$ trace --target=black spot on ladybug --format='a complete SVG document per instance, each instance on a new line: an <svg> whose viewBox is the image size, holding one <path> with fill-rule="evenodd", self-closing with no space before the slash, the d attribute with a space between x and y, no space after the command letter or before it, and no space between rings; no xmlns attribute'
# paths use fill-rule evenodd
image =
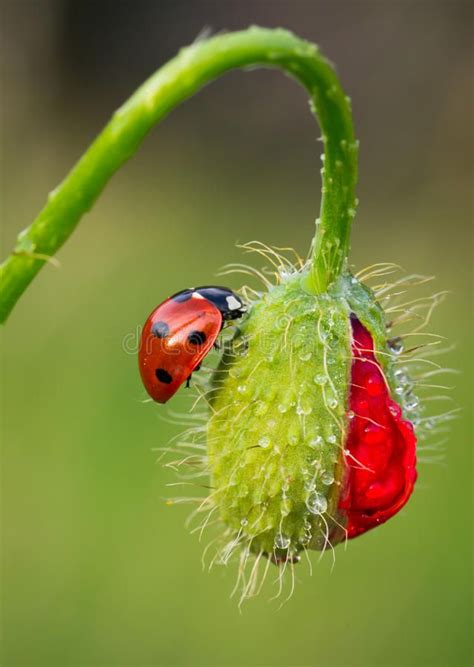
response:
<svg viewBox="0 0 474 667"><path fill-rule="evenodd" d="M207 338L205 333L204 332L195 330L191 332L188 336L188 342L193 345L201 345L205 342Z"/></svg>
<svg viewBox="0 0 474 667"><path fill-rule="evenodd" d="M185 290L183 291L178 293L172 296L172 300L178 303L182 303L187 301L192 298L193 291L191 290Z"/></svg>
<svg viewBox="0 0 474 667"><path fill-rule="evenodd" d="M153 325L151 329L151 333L158 338L165 338L169 333L169 327L166 322L162 321L158 321L153 324Z"/></svg>
<svg viewBox="0 0 474 667"><path fill-rule="evenodd" d="M165 384L170 384L173 380L172 376L164 369L162 368L158 368L154 371L156 376L159 381Z"/></svg>

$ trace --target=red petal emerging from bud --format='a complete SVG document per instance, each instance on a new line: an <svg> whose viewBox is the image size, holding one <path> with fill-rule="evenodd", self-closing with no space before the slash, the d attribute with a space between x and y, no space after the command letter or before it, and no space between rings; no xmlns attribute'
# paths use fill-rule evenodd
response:
<svg viewBox="0 0 474 667"><path fill-rule="evenodd" d="M345 486L339 502L339 508L347 515L347 529L349 538L355 537L388 520L404 506L412 492L416 478L416 440L412 424L403 418L400 407L392 399L380 365L375 357L372 337L356 317L351 316L353 357L351 373L350 416L349 432L345 451L346 475Z"/></svg>

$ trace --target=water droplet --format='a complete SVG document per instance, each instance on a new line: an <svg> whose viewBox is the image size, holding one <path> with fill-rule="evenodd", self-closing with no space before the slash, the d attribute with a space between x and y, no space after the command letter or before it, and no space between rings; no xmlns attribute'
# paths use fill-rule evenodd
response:
<svg viewBox="0 0 474 667"><path fill-rule="evenodd" d="M356 416L354 412L355 411L349 410L347 414L347 416L349 420L353 420Z"/></svg>
<svg viewBox="0 0 474 667"><path fill-rule="evenodd" d="M308 532L302 531L299 536L299 540L298 540L301 545L304 546L308 545L311 540L311 533L306 533Z"/></svg>
<svg viewBox="0 0 474 667"><path fill-rule="evenodd" d="M290 513L291 509L291 508L287 502L286 501L280 505L280 512L282 517L285 517Z"/></svg>
<svg viewBox="0 0 474 667"><path fill-rule="evenodd" d="M318 374L314 377L314 381L316 384L323 385L327 382L327 376L323 374Z"/></svg>
<svg viewBox="0 0 474 667"><path fill-rule="evenodd" d="M284 550L288 549L291 543L291 539L289 537L282 533L278 533L275 537L274 544L275 548Z"/></svg>
<svg viewBox="0 0 474 667"><path fill-rule="evenodd" d="M313 514L320 514L324 513L327 509L327 501L325 497L321 494L315 491L308 498L306 504L309 511Z"/></svg>
<svg viewBox="0 0 474 667"><path fill-rule="evenodd" d="M234 351L236 355L241 356L245 356L247 353L249 345L249 341L246 337L242 337L242 338L237 340L234 347Z"/></svg>
<svg viewBox="0 0 474 667"><path fill-rule="evenodd" d="M245 393L247 389L247 386L245 385L240 385L237 387L237 391L241 394Z"/></svg>
<svg viewBox="0 0 474 667"><path fill-rule="evenodd" d="M240 523L241 523L241 526L244 527L247 525L248 525L248 519L244 518L243 518Z"/></svg>
<svg viewBox="0 0 474 667"><path fill-rule="evenodd" d="M406 411L414 411L419 405L419 399L415 396L413 394L409 394L411 395L406 396L404 403L404 407Z"/></svg>
<svg viewBox="0 0 474 667"><path fill-rule="evenodd" d="M303 350L299 355L299 359L302 361L307 361L311 358L312 354L312 352L307 350Z"/></svg>
<svg viewBox="0 0 474 667"><path fill-rule="evenodd" d="M402 353L404 349L403 341L401 337L397 337L390 339L387 341L389 349L391 350L393 354L398 355Z"/></svg>
<svg viewBox="0 0 474 667"><path fill-rule="evenodd" d="M397 418L399 418L401 413L399 406L393 403L391 403L389 407L389 410L392 415Z"/></svg>
<svg viewBox="0 0 474 667"><path fill-rule="evenodd" d="M314 448L320 447L323 443L323 439L322 436L318 435L309 442L309 445Z"/></svg>
<svg viewBox="0 0 474 667"><path fill-rule="evenodd" d="M279 404L277 409L278 409L279 412L283 414L287 412L288 410L288 405L284 404Z"/></svg>
<svg viewBox="0 0 474 667"><path fill-rule="evenodd" d="M384 381L380 375L377 371L372 373L367 377L366 382L366 390L370 396L376 396L381 394L384 390Z"/></svg>
<svg viewBox="0 0 474 667"><path fill-rule="evenodd" d="M406 381L404 386L405 392L409 393L413 390L414 386L414 384L407 376Z"/></svg>
<svg viewBox="0 0 474 667"><path fill-rule="evenodd" d="M311 540L312 536L312 527L310 522L305 518L303 528L300 534L299 538L300 544L304 545L308 544Z"/></svg>
<svg viewBox="0 0 474 667"><path fill-rule="evenodd" d="M261 448L267 448L270 444L270 438L267 436L263 436L259 439L258 443Z"/></svg>
<svg viewBox="0 0 474 667"><path fill-rule="evenodd" d="M273 428L276 426L276 421L273 419L269 419L267 422L268 427Z"/></svg>
<svg viewBox="0 0 474 667"><path fill-rule="evenodd" d="M366 443L371 444L375 444L383 442L386 438L386 430L374 424L368 424L364 429L363 434L363 438Z"/></svg>
<svg viewBox="0 0 474 667"><path fill-rule="evenodd" d="M335 444L337 440L336 436L334 434L330 434L327 438L327 442L331 444Z"/></svg>
<svg viewBox="0 0 474 667"><path fill-rule="evenodd" d="M334 480L334 476L329 472L324 472L321 477L321 480L323 484L329 486L333 484Z"/></svg>
<svg viewBox="0 0 474 667"><path fill-rule="evenodd" d="M369 412L369 402L365 399L358 399L357 402L356 409L356 413L363 416L367 415Z"/></svg>
<svg viewBox="0 0 474 667"><path fill-rule="evenodd" d="M313 409L311 404L309 400L307 399L303 399L298 403L296 411L299 416L303 415L308 416L306 415L312 414L311 413Z"/></svg>
<svg viewBox="0 0 474 667"><path fill-rule="evenodd" d="M394 371L394 377L398 385L404 385L408 383L409 379L406 373L402 368L399 368Z"/></svg>
<svg viewBox="0 0 474 667"><path fill-rule="evenodd" d="M328 400L328 407L331 409L335 409L338 405L338 400L334 397L333 397Z"/></svg>

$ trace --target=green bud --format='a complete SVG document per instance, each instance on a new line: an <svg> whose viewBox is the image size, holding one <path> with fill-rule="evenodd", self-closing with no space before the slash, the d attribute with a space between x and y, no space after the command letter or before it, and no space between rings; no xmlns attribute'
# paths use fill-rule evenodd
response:
<svg viewBox="0 0 474 667"><path fill-rule="evenodd" d="M208 452L214 501L225 524L236 537L234 546L245 545L252 553L265 555L275 560L296 558L302 549L323 549L330 539L338 541L345 532L337 510L343 475L343 451L347 433L351 353L350 315L353 311L371 332L375 342L386 345L383 314L370 291L349 275L340 278L327 293L315 295L305 291L305 273L298 272L286 278L256 301L225 352L215 376L208 427Z"/></svg>

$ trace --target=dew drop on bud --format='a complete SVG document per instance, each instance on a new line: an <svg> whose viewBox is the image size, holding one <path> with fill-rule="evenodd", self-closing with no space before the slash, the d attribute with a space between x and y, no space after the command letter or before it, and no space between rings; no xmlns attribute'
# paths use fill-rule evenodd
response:
<svg viewBox="0 0 474 667"><path fill-rule="evenodd" d="M366 390L370 396L376 396L382 394L384 391L384 382L379 372L373 372L366 380Z"/></svg>
<svg viewBox="0 0 474 667"><path fill-rule="evenodd" d="M270 444L270 439L267 437L269 436L263 436L259 439L258 443L261 448L267 448Z"/></svg>
<svg viewBox="0 0 474 667"><path fill-rule="evenodd" d="M389 406L389 410L392 416L393 416L398 419L399 417L400 419L401 412L400 407L396 404L392 402Z"/></svg>
<svg viewBox="0 0 474 667"><path fill-rule="evenodd" d="M316 384L323 385L327 382L327 376L323 374L318 374L314 377L314 381Z"/></svg>
<svg viewBox="0 0 474 667"><path fill-rule="evenodd" d="M306 505L308 509L311 513L316 515L324 513L327 509L327 501L325 497L317 492L313 492L308 498Z"/></svg>
<svg viewBox="0 0 474 667"><path fill-rule="evenodd" d="M386 436L385 433L385 429L381 427L371 423L370 423L363 429L363 440L368 444L373 445L381 443L385 440Z"/></svg>
<svg viewBox="0 0 474 667"><path fill-rule="evenodd" d="M413 395L409 395L406 399L404 403L404 407L406 411L411 411L415 410L418 406L419 405L419 401L417 397Z"/></svg>
<svg viewBox="0 0 474 667"><path fill-rule="evenodd" d="M314 448L320 447L322 445L323 441L323 440L322 436L318 435L309 442L309 445Z"/></svg>
<svg viewBox="0 0 474 667"><path fill-rule="evenodd" d="M324 485L329 486L333 484L334 480L334 476L329 472L325 472L321 477L321 480Z"/></svg>
<svg viewBox="0 0 474 667"><path fill-rule="evenodd" d="M284 550L288 549L291 543L291 539L289 537L282 533L278 533L275 537L274 544L275 548Z"/></svg>
<svg viewBox="0 0 474 667"><path fill-rule="evenodd" d="M303 397L298 403L296 410L297 414L300 416L304 415L305 416L309 416L312 412L313 408L310 401L307 398Z"/></svg>
<svg viewBox="0 0 474 667"><path fill-rule="evenodd" d="M393 354L398 355L402 353L404 349L402 337L396 337L389 340L388 341L388 345Z"/></svg>
<svg viewBox="0 0 474 667"><path fill-rule="evenodd" d="M312 534L307 532L303 531L302 532L299 537L299 543L303 546L305 546L309 544L311 540Z"/></svg>

